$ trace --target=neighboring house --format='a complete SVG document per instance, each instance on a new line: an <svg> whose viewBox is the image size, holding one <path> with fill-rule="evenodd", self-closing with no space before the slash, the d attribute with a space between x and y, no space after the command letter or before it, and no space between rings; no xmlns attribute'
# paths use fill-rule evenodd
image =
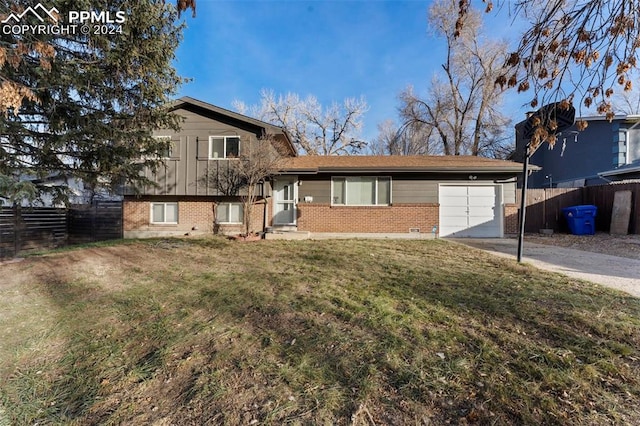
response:
<svg viewBox="0 0 640 426"><path fill-rule="evenodd" d="M610 122L604 117L585 117L577 120L585 120L589 126L580 132L573 126L559 134L554 148L550 149L545 142L531 157L530 163L541 168L529 176L529 188L554 187L577 187L604 184L614 181L640 177L640 115L619 115ZM516 135L516 148L520 158L527 141L522 137L525 120L515 125Z"/></svg>
<svg viewBox="0 0 640 426"><path fill-rule="evenodd" d="M516 178L523 168L520 163L475 157L455 156L298 156L286 132L274 126L191 98L182 98L173 105L174 112L185 118L180 133L157 131L156 136L171 138L172 148L166 163L159 173L147 175L158 183L157 187L142 188L138 196L128 190L124 200L124 237L137 237L220 232L240 232L243 212L238 197L226 196L203 180L203 176L225 167L250 140L257 140L265 131L276 135L281 144L276 147L285 158L281 173L264 184L259 202L253 213L254 231L270 231L269 235L296 231L304 235L325 234L373 234L395 236L405 235L418 237L449 236L499 237L517 232Z"/></svg>
<svg viewBox="0 0 640 426"><path fill-rule="evenodd" d="M53 174L41 179L25 175L20 178L21 181L30 181L40 189L37 197L34 201L23 200L19 204L25 207L54 207L61 208L65 207L65 203L61 201L56 201L52 191L53 189L57 188L65 193L68 199L68 205L81 205L91 204L93 200L110 201L122 201L122 196L109 193L106 189L101 189L94 191L86 187L83 181L74 177L66 177L61 174ZM1 205L8 206L8 200L0 197Z"/></svg>
<svg viewBox="0 0 640 426"><path fill-rule="evenodd" d="M599 176L604 179L609 181L622 183L631 182L640 182L640 160L636 160L631 163L623 165L619 167L599 173Z"/></svg>

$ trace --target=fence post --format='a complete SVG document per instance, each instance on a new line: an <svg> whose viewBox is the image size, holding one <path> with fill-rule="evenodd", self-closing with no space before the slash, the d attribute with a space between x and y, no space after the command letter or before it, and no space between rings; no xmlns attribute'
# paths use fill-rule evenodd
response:
<svg viewBox="0 0 640 426"><path fill-rule="evenodd" d="M92 200L92 204L90 209L91 221L91 225L90 240L91 242L95 242L97 240L96 235L97 237L96 226L96 219L98 212L98 201L94 200Z"/></svg>
<svg viewBox="0 0 640 426"><path fill-rule="evenodd" d="M14 204L13 208L14 224L14 257L17 257L22 247L22 227L23 229L22 222L22 207L18 204Z"/></svg>

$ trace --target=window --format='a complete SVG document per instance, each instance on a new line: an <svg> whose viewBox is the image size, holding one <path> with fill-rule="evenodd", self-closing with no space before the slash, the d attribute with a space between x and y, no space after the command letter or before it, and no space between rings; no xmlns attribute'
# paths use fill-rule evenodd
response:
<svg viewBox="0 0 640 426"><path fill-rule="evenodd" d="M391 177L341 177L332 179L332 205L387 205L391 204Z"/></svg>
<svg viewBox="0 0 640 426"><path fill-rule="evenodd" d="M217 223L243 223L243 205L240 203L220 203L217 208Z"/></svg>
<svg viewBox="0 0 640 426"><path fill-rule="evenodd" d="M151 203L151 223L156 224L178 224L178 203Z"/></svg>
<svg viewBox="0 0 640 426"><path fill-rule="evenodd" d="M154 137L159 141L167 143L167 146L163 149L161 149L158 153L160 158L171 158L172 154L172 151L171 136L158 136Z"/></svg>
<svg viewBox="0 0 640 426"><path fill-rule="evenodd" d="M239 156L240 148L240 138L236 136L231 137L227 136L209 136L209 159L217 159L236 158Z"/></svg>

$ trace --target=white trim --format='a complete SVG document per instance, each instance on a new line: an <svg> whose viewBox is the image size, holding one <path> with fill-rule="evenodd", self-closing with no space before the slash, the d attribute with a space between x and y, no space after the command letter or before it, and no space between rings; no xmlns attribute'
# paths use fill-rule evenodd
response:
<svg viewBox="0 0 640 426"><path fill-rule="evenodd" d="M177 225L179 221L179 209L178 202L150 202L150 224L159 225ZM153 214L153 205L164 205L163 217L165 218L165 221L159 222L154 221ZM176 205L176 222L170 222L166 221L166 210L168 205Z"/></svg>
<svg viewBox="0 0 640 426"><path fill-rule="evenodd" d="M490 181L476 181L472 182L438 182L439 224L438 234L441 235L443 219L441 204L441 187L449 187L453 186L462 187L493 187L495 195L494 216L497 220L498 232L498 236L495 238L504 238L505 211L504 194L504 185L500 184L496 184Z"/></svg>
<svg viewBox="0 0 640 426"><path fill-rule="evenodd" d="M297 210L298 188L298 176L288 176L284 177L278 177L273 180L273 213L272 224L275 226L297 226ZM292 222L284 223L276 223L276 218L280 212L278 209L278 205L286 202L292 204ZM279 182L291 184L293 190L292 196L292 200L283 201L279 200L279 192L281 191L276 188Z"/></svg>
<svg viewBox="0 0 640 426"><path fill-rule="evenodd" d="M244 206L242 202L219 202L217 208L219 208L223 205L229 206L230 205L239 205L240 207L240 211L243 218L244 220ZM231 225L240 225L244 223L243 221L235 222L226 222L218 221L218 215L216 211L216 220L218 224ZM231 215L227 214L228 218ZM228 210L227 213L229 213Z"/></svg>
<svg viewBox="0 0 640 426"><path fill-rule="evenodd" d="M210 135L208 141L208 160L227 160L234 157L227 157L227 138L233 138L238 139L238 155L240 152L241 137L238 135L230 135L226 136L220 135ZM212 139L223 139L223 157L213 157L212 146Z"/></svg>

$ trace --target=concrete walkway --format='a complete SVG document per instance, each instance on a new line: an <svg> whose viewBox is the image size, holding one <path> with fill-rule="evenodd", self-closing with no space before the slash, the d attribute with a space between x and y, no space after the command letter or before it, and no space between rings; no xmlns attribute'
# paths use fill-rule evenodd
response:
<svg viewBox="0 0 640 426"><path fill-rule="evenodd" d="M640 297L640 260L631 259L608 255L554 246L527 243L525 238L523 254L523 261L545 270L561 273L571 277L582 279L600 284L626 292L636 297ZM511 258L515 261L517 254L517 239L452 239L452 241L487 251L500 256Z"/></svg>

